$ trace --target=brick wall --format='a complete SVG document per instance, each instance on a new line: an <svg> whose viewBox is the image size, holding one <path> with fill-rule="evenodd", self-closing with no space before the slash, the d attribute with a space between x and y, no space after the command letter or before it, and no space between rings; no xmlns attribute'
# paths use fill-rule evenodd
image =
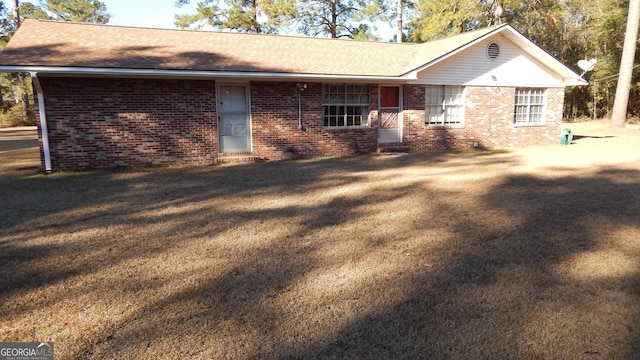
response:
<svg viewBox="0 0 640 360"><path fill-rule="evenodd" d="M414 150L470 148L476 141L480 147L487 148L524 146L555 143L559 142L564 96L564 89L552 88L547 90L546 123L541 125L514 125L515 88L505 87L465 87L465 123L463 127L438 126L425 127L425 102L424 87L416 85L405 85L404 90L404 143Z"/></svg>
<svg viewBox="0 0 640 360"><path fill-rule="evenodd" d="M53 169L132 167L173 164L211 164L219 160L215 82L208 80L188 80L76 78L40 77L45 96L50 149ZM250 83L251 117L253 155L272 160L317 156L344 156L373 152L377 148L378 108L378 85L370 85L370 127L339 129L324 128L322 122L322 84L307 82L307 88L301 93L295 82L269 82L255 81ZM439 127L425 127L425 113L424 86L404 85L404 144L413 150L467 148L477 141L481 147L505 147L559 142L564 89L548 89L547 124L538 126L514 126L513 121L515 88L466 87L465 125L461 128Z"/></svg>
<svg viewBox="0 0 640 360"><path fill-rule="evenodd" d="M269 159L280 159L316 156L346 156L375 151L377 143L377 123L370 127L343 129L328 129L323 127L322 88L321 83L307 83L307 88L300 92L296 82L250 82L251 94L252 116L253 152ZM377 86L372 85L370 98L372 102L371 106L372 110L377 108ZM377 120L374 111L370 118L374 124ZM299 100L300 102L300 122L303 129L299 129Z"/></svg>
<svg viewBox="0 0 640 360"><path fill-rule="evenodd" d="M208 164L214 162L217 151L217 126L215 108L215 83L210 81L148 80L126 79L103 79L41 77L41 82L45 98L52 164L53 170L62 169L132 167L171 164Z"/></svg>

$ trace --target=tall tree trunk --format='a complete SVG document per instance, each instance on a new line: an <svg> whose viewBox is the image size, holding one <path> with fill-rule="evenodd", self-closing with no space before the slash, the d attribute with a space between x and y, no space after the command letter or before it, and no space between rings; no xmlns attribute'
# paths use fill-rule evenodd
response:
<svg viewBox="0 0 640 360"><path fill-rule="evenodd" d="M22 91L21 94L22 111L24 120L27 121L29 120L30 101L27 87L28 85L27 77L28 75L24 73L19 73L19 85Z"/></svg>
<svg viewBox="0 0 640 360"><path fill-rule="evenodd" d="M620 66L620 72L617 85L611 119L611 126L616 127L625 127L628 103L631 86L632 76L638 31L638 27L640 22L640 0L629 0L629 10L624 41L621 61Z"/></svg>
<svg viewBox="0 0 640 360"><path fill-rule="evenodd" d="M504 21L503 14L504 16L504 9L502 5L501 1L498 0L494 2L492 11L493 19L493 25L501 25Z"/></svg>
<svg viewBox="0 0 640 360"><path fill-rule="evenodd" d="M13 88L15 102L18 103L20 98L21 98L20 89L19 85L16 82L17 78L10 74L9 75L9 79L12 79L11 83ZM16 29L20 26L19 5L19 0L14 0L13 15L14 26ZM4 95L2 94L0 88L0 104L4 104Z"/></svg>
<svg viewBox="0 0 640 360"><path fill-rule="evenodd" d="M397 0L397 29L396 40L399 44L403 41L402 37L403 37L402 29L403 25L402 12L402 0Z"/></svg>
<svg viewBox="0 0 640 360"><path fill-rule="evenodd" d="M258 34L262 33L262 28L258 20L258 12L259 6L257 0L253 0L251 3L253 14L253 15L252 19L253 23L251 27L254 29L250 30Z"/></svg>
<svg viewBox="0 0 640 360"><path fill-rule="evenodd" d="M29 96L26 88L27 84L26 74L22 73L17 73L17 81L14 85L14 91L16 103L20 103L22 106L23 116L23 120L27 121L29 117ZM21 23L20 18L20 7L19 0L14 0L13 19L16 30L20 27Z"/></svg>
<svg viewBox="0 0 640 360"><path fill-rule="evenodd" d="M337 5L336 0L332 0L330 3L331 3L331 18L330 23L329 25L331 38L338 38L337 29L337 16L338 18L337 9Z"/></svg>
<svg viewBox="0 0 640 360"><path fill-rule="evenodd" d="M19 8L20 10L19 0L14 0L13 17L13 18L16 30L17 29L20 27L20 17Z"/></svg>

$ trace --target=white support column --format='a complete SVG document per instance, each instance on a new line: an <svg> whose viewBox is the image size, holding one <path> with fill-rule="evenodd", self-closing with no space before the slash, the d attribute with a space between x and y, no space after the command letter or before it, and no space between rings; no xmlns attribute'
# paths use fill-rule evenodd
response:
<svg viewBox="0 0 640 360"><path fill-rule="evenodd" d="M44 96L42 88L38 77L36 72L31 72L30 75L37 93L38 104L38 108L40 124L42 140L43 148L43 153L45 165L45 172L50 173L52 169L50 154L47 125L45 107Z"/></svg>

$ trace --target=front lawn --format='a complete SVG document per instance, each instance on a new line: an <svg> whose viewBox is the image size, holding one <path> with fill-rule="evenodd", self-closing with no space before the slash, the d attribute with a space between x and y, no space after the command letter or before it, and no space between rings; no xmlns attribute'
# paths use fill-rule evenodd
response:
<svg viewBox="0 0 640 360"><path fill-rule="evenodd" d="M25 166L0 168L0 341L55 341L56 359L104 358L425 358L440 359L567 358L630 359L640 355L640 131L636 125L615 131L598 122L572 125L575 144L497 151L413 154L406 156L371 156L208 167L181 167L118 171L63 172L46 175ZM10 164L8 152L0 152L0 164Z"/></svg>

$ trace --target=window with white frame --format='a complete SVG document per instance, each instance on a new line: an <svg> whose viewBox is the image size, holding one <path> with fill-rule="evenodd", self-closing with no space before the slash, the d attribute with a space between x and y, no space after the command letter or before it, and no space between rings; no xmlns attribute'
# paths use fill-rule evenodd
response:
<svg viewBox="0 0 640 360"><path fill-rule="evenodd" d="M441 125L462 126L464 122L464 86L431 85L425 87L425 97L426 101L425 106L426 118L425 122L427 126Z"/></svg>
<svg viewBox="0 0 640 360"><path fill-rule="evenodd" d="M547 90L539 88L516 88L515 107L515 124L537 124L544 123L545 94Z"/></svg>
<svg viewBox="0 0 640 360"><path fill-rule="evenodd" d="M323 84L323 125L326 127L341 127L368 126L369 108L369 86L366 84Z"/></svg>

